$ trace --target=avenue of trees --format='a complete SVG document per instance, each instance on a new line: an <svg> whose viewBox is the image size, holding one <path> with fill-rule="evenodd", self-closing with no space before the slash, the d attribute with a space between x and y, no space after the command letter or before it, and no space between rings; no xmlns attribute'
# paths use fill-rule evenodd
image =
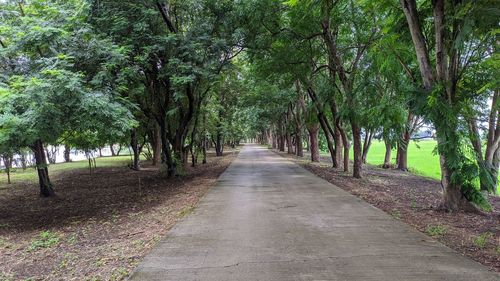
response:
<svg viewBox="0 0 500 281"><path fill-rule="evenodd" d="M256 111L254 130L260 132L260 140L288 153L302 154L304 139L310 143L311 161L319 161L318 129L325 138L334 168L350 171L349 152L353 152L352 175L356 178L363 178L363 167L372 139L376 137L383 139L387 147L384 167L390 167L391 149L397 147L397 168L407 170L407 148L410 140L423 124L433 127L438 144L435 152L440 155L443 193L442 207L451 210L463 209L490 208L486 194L496 192L500 152L498 40L498 22L499 10L494 1L455 1L439 0L427 1L405 0L397 1L291 0L287 1L253 1L244 3L251 11L251 22L260 23L253 25L253 37L248 42L248 57L255 86Z"/></svg>
<svg viewBox="0 0 500 281"><path fill-rule="evenodd" d="M422 0L171 0L165 1L137 0L7 0L0 2L0 152L6 164L15 155L33 154L43 197L55 194L49 177L47 145L62 146L87 152L115 144L130 146L133 152L132 169L140 169L140 155L145 152L167 177L177 176L187 164L204 163L209 145L221 156L225 145L234 145L246 138L254 138L277 149L303 157L305 148L310 151L311 161L319 161L322 145L328 150L333 168L351 172L354 178L361 178L372 139L379 138L386 144L385 168L408 169L407 149L411 139L424 125L432 128L438 143L436 151L440 156L443 194L442 207L451 210L490 209L487 193L496 193L500 155L498 21L500 10L496 1ZM396 163L391 163L391 149L396 149Z"/></svg>

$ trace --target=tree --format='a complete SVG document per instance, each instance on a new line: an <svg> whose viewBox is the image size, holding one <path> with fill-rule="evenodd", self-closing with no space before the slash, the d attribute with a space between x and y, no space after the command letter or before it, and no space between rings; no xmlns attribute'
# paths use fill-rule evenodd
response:
<svg viewBox="0 0 500 281"><path fill-rule="evenodd" d="M463 143L464 136L461 132L460 116L468 103L467 95L461 90L461 81L470 64L478 55L477 50L481 50L483 44L491 45L488 34L495 28L497 23L489 13L494 6L493 2L488 1L470 2L459 2L440 0L432 1L430 9L418 9L416 0L401 0L401 4L413 42L422 80L423 95L427 99L426 108L428 117L433 123L436 130L439 154L441 158L441 165L442 183L444 190L443 207L451 210L468 209L471 201L486 209L490 208L486 198L478 191L475 182L479 175L478 167L468 156ZM432 38L434 42L433 48L426 38L424 31L431 27L434 31ZM428 10L432 11L432 22L422 22L421 19Z"/></svg>
<svg viewBox="0 0 500 281"><path fill-rule="evenodd" d="M88 29L84 21L85 16L77 13L74 17L63 16L66 12L75 8L81 2L75 1L54 3L54 6L42 5L36 1L26 4L4 4L8 13L2 28L2 59L8 63L2 65L2 73L7 73L7 76L1 76L2 81L0 85L3 95L0 106L0 137L9 142L12 148L30 147L34 154L37 167L41 196L50 196L55 193L49 177L47 160L43 143L57 143L61 136L73 132L81 132L96 126L124 129L130 125L130 116L128 110L114 100L112 87L107 89L98 88L92 83L93 78L98 75L104 63L110 56L85 55L85 50L78 47L82 45L95 46L110 46L110 42L99 39ZM84 56L96 58L87 65L78 59Z"/></svg>

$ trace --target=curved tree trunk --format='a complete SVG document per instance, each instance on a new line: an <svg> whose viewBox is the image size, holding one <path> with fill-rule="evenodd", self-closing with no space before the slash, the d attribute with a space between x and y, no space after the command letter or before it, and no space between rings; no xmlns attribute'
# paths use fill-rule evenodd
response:
<svg viewBox="0 0 500 281"><path fill-rule="evenodd" d="M367 163L367 155L372 142L373 136L373 130L367 130L369 131L365 131L365 135L362 152L362 163L365 164Z"/></svg>
<svg viewBox="0 0 500 281"><path fill-rule="evenodd" d="M335 169L336 156L335 158L335 151L333 142L332 137L329 130L327 126L328 126L325 119L323 115L318 113L318 119L320 123L320 125L325 136L326 142L327 140L327 145L332 161L332 165Z"/></svg>
<svg viewBox="0 0 500 281"><path fill-rule="evenodd" d="M117 154L115 152L113 144L111 144L110 143L109 148L110 146L111 156L117 156Z"/></svg>

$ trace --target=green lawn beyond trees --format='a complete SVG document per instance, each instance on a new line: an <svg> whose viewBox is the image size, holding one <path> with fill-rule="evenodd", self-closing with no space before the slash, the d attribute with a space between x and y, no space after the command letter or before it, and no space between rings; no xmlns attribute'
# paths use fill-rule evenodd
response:
<svg viewBox="0 0 500 281"><path fill-rule="evenodd" d="M428 140L424 141L413 141L409 144L408 157L408 166L411 172L420 175L437 179L441 178L438 154L437 155L433 152L437 143L433 140ZM384 142L375 140L372 144L368 153L367 160L368 163L374 165L382 165L384 160L385 150ZM396 150L393 150L391 163L396 163Z"/></svg>
<svg viewBox="0 0 500 281"><path fill-rule="evenodd" d="M89 165L87 160L83 160L79 161L75 161L66 163L50 164L51 176L56 175L62 172L79 169L88 169L88 165ZM38 181L36 169L30 168L24 171L20 168L16 168L11 170L11 179L13 183L22 182L34 182ZM131 162L131 155L122 155L124 156L104 157L100 157L96 158L96 167L124 166ZM0 189L6 187L7 178L6 174L2 170L2 177L0 181Z"/></svg>

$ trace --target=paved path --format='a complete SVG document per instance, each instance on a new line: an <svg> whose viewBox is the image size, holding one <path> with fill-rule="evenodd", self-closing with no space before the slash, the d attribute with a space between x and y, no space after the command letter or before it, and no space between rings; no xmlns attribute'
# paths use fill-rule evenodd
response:
<svg viewBox="0 0 500 281"><path fill-rule="evenodd" d="M220 281L335 280L500 280L500 275L487 271L485 267L457 253L350 194L319 178L297 165L263 148L247 144L217 183L200 202L199 207L171 230L167 237L160 242L131 276L131 280Z"/></svg>

